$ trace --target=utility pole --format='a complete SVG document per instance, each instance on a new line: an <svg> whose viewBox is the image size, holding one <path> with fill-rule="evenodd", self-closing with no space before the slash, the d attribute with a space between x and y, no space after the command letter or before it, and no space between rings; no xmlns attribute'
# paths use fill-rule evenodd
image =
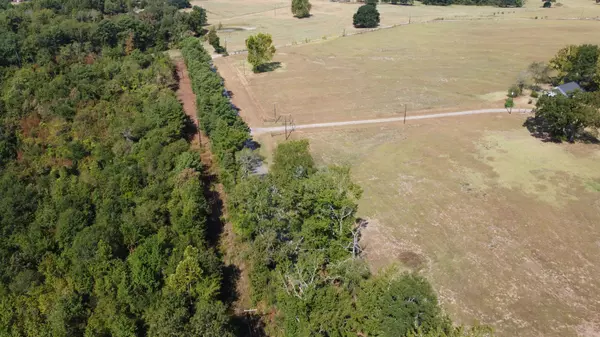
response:
<svg viewBox="0 0 600 337"><path fill-rule="evenodd" d="M404 116L403 124L406 124L407 106L408 105L404 104L405 107Z"/></svg>

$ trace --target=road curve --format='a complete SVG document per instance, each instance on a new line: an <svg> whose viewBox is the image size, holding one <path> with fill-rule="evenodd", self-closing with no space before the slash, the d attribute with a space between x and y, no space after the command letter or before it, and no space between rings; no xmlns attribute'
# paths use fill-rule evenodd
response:
<svg viewBox="0 0 600 337"><path fill-rule="evenodd" d="M306 124L296 125L295 130L303 129L322 128L341 126L361 125L368 124L400 122L404 120L404 117L393 117L389 118L372 119L349 121L335 122ZM474 110L454 112L431 114L411 116L407 116L405 120L413 120L437 118L458 116L467 115L498 113L507 113L507 109L482 109L478 110ZM265 127L251 128L251 133L254 135L273 132L280 132L285 130L285 126L277 126L275 127ZM513 109L513 112L524 113L528 113L532 111L531 109Z"/></svg>

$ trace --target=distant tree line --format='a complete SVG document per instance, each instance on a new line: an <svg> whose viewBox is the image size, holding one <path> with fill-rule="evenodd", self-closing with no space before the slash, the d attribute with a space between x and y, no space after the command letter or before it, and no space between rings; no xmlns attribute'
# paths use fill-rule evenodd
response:
<svg viewBox="0 0 600 337"><path fill-rule="evenodd" d="M249 247L247 251L239 253L246 257L250 274L252 297L257 306L273 314L267 325L268 335L301 336L491 336L490 328L478 327L471 329L455 328L440 308L434 291L424 278L411 274L387 273L377 277L371 275L361 255L359 240L364 223L356 218L357 204L362 189L351 181L349 169L344 167L317 168L310 154L308 141L290 141L279 145L275 151L270 173L262 177L251 174L260 162L260 156L247 146L251 138L247 127L230 103L221 79L211 64L211 58L197 39L190 38L184 41L182 50L198 101L198 113L203 129L208 135L219 166L219 173L228 193L228 213L237 234Z"/></svg>
<svg viewBox="0 0 600 337"><path fill-rule="evenodd" d="M206 24L206 15L203 9L196 7L191 13L180 12L174 7L161 2L148 2L141 13L129 12L127 8L122 8L115 12L106 9L107 2L90 2L86 8L85 1L76 1L41 0L10 7L0 13L0 66L6 67L26 63L49 64L57 53L65 57L67 53L90 54L100 54L103 50L110 53L110 49L127 45L128 50L138 49L142 51L153 49L163 51L190 34L204 34L202 26Z"/></svg>
<svg viewBox="0 0 600 337"><path fill-rule="evenodd" d="M396 5L396 4L405 5L412 5L414 4L414 0L381 0L382 3L388 3Z"/></svg>
<svg viewBox="0 0 600 337"><path fill-rule="evenodd" d="M422 0L422 4L429 5L445 6L452 5L466 5L485 6L510 7L523 7L523 0Z"/></svg>

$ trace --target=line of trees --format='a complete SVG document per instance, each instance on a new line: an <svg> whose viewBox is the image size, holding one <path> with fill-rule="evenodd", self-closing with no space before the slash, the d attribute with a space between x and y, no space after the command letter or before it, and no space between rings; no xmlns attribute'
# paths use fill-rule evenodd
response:
<svg viewBox="0 0 600 337"><path fill-rule="evenodd" d="M206 233L208 210L200 177L202 170L198 153L190 150L187 131L189 123L173 90L177 85L174 66L161 49L180 38L176 33L184 23L171 6L147 7L144 15L126 13L109 17L80 2L60 4L43 0L0 11L1 59L0 70L0 229L0 336L230 336L225 306L219 300L222 277L220 260L207 243Z"/></svg>
<svg viewBox="0 0 600 337"><path fill-rule="evenodd" d="M250 140L250 133L248 127L238 114L236 108L231 104L223 84L223 80L211 63L211 56L207 53L198 39L188 38L182 42L182 51L192 83L193 90L196 95L198 116L202 130L211 140L211 148L219 166L221 181L228 190L236 184L239 173L245 170L247 172L252 170L240 166L240 161L236 160L236 156Z"/></svg>
<svg viewBox="0 0 600 337"><path fill-rule="evenodd" d="M275 151L270 172L265 176L251 175L260 157L247 147L250 137L248 129L229 102L221 79L212 66L210 57L195 38L184 41L183 52L198 101L198 113L204 131L208 134L228 195L228 213L238 235L250 248L241 254L247 256L250 272L252 298L258 307L265 308L273 317L267 327L269 335L300 336L407 336L491 336L490 328L478 327L471 329L454 328L439 306L434 291L426 280L418 275L390 273L375 277L370 274L365 262L361 259L360 234L366 223L356 218L357 202L362 190L351 181L349 169L344 167L317 168L310 154L308 141L290 141L279 145Z"/></svg>
<svg viewBox="0 0 600 337"><path fill-rule="evenodd" d="M452 5L463 5L486 6L495 6L504 8L517 7L523 7L523 0L422 0L422 4L429 5L445 6Z"/></svg>
<svg viewBox="0 0 600 337"><path fill-rule="evenodd" d="M160 2L149 2L143 11L138 14L131 12L114 15L107 15L91 7L81 7L80 2L74 2L73 7L49 0L22 3L18 6L12 6L0 13L0 24L3 28L0 32L0 67L18 66L24 63L50 64L54 56L68 57L69 53L91 54L110 53L110 49L127 44L129 51L136 49L143 51L152 49L163 50L192 34L204 34L202 26L206 23L206 13L197 6L191 13L179 12L177 8Z"/></svg>

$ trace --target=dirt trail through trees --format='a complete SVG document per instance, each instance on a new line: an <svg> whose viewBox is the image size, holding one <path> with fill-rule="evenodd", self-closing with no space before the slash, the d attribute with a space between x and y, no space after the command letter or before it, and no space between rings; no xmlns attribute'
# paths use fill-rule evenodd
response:
<svg viewBox="0 0 600 337"><path fill-rule="evenodd" d="M178 59L175 62L179 81L179 87L177 91L177 95L181 102L185 113L194 124L195 128L191 141L192 147L200 152L203 169L203 177L204 195L208 202L211 213L207 222L209 244L220 252L224 262L222 293L222 301L229 305L236 315L243 315L243 311L251 301L249 297L249 280L245 264L239 255L240 247L235 247L238 243L231 223L225 222L226 216L226 196L223 185L218 182L217 170L210 147L209 138L201 132L197 116L196 103L196 97L192 89L191 83L184 60ZM251 325L242 318L237 324Z"/></svg>

